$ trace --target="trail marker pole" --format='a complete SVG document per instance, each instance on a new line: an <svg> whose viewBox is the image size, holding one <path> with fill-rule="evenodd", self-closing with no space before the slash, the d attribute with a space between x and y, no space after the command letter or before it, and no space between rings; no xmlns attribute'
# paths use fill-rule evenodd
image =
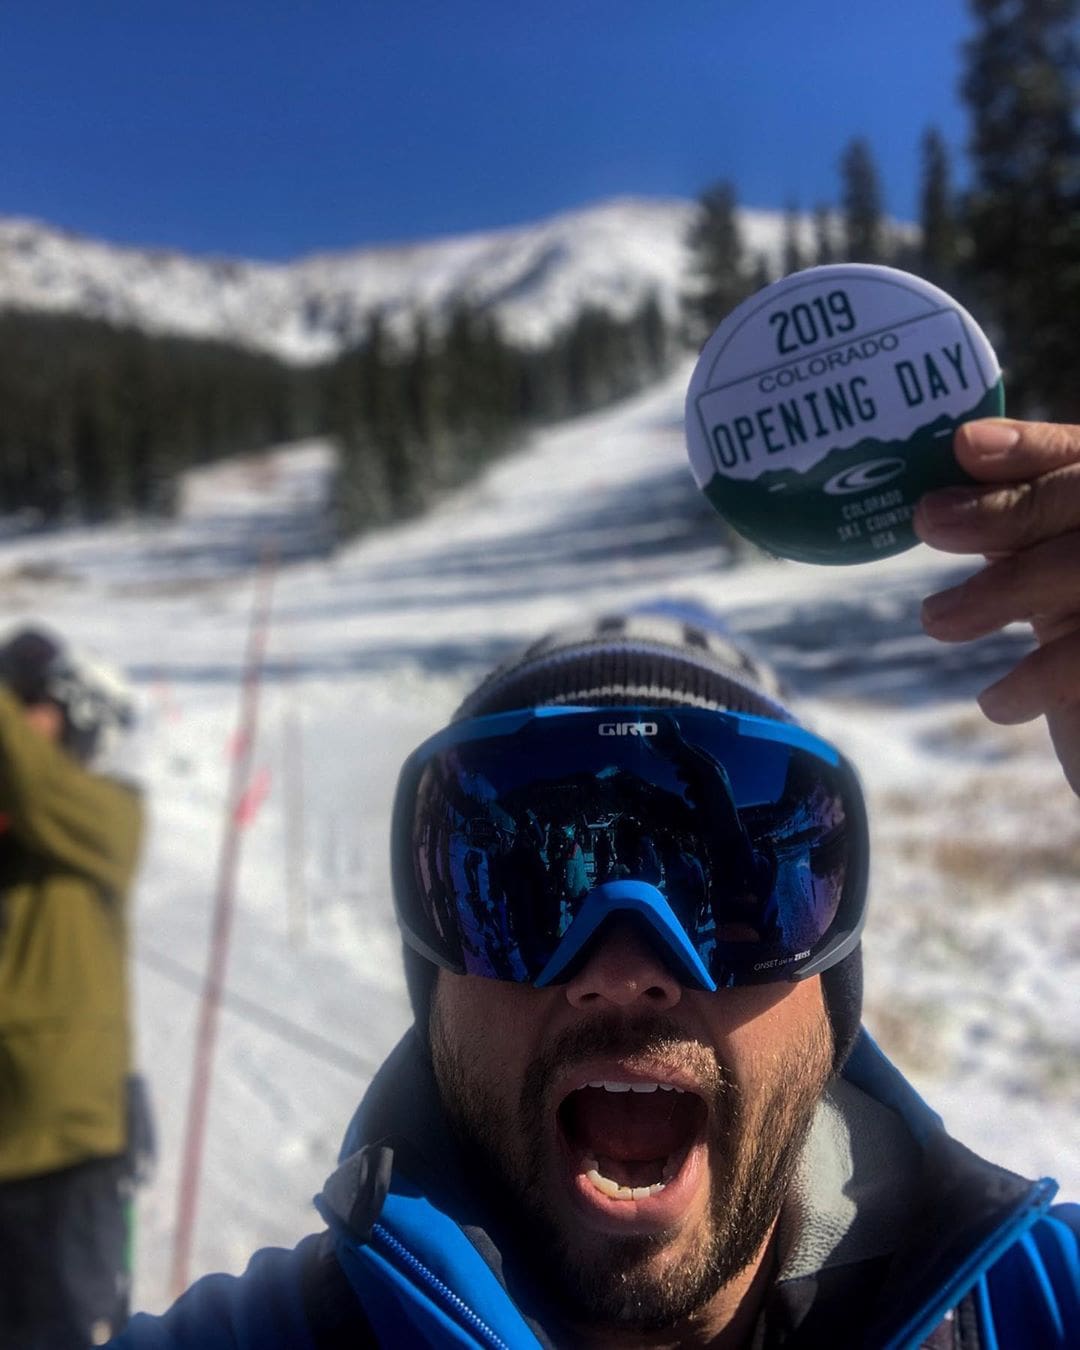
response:
<svg viewBox="0 0 1080 1350"><path fill-rule="evenodd" d="M283 729L283 739L287 908L287 922L290 944L294 949L302 948L306 939L306 897L304 877L305 830L305 787L304 782L302 725L299 713L291 704L286 710Z"/></svg>
<svg viewBox="0 0 1080 1350"><path fill-rule="evenodd" d="M233 741L232 764L216 890L208 963L201 1000L179 1185L177 1222L171 1276L171 1292L176 1298L188 1284L214 1049L227 964L241 835L246 820L241 806L247 793L255 745L261 676L268 632L274 564L265 558L258 574L244 667L238 725Z"/></svg>

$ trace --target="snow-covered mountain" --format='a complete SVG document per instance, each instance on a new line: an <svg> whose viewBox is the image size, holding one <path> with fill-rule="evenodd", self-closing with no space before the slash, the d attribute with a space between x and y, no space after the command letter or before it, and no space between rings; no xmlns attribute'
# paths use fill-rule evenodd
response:
<svg viewBox="0 0 1080 1350"><path fill-rule="evenodd" d="M511 341L538 345L590 303L625 317L653 293L673 319L687 260L685 236L696 206L688 200L626 198L564 213L532 225L431 241L315 255L284 264L199 257L174 252L118 246L78 236L26 219L0 219L0 307L83 314L156 332L222 339L264 349L293 361L310 362L332 355L362 334L371 313L380 309L390 323L404 326L419 309L436 317L461 300L494 311ZM783 218L780 212L743 210L740 218L748 253L763 253L775 264L781 249Z"/></svg>

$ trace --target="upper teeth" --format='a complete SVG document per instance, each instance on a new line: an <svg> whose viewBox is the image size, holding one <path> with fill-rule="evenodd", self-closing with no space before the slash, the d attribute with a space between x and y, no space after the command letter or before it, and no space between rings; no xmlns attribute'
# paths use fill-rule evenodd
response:
<svg viewBox="0 0 1080 1350"><path fill-rule="evenodd" d="M588 1082L587 1086L615 1093L633 1092L642 1093L651 1093L659 1090L683 1093L685 1090L671 1083L657 1082L594 1080Z"/></svg>

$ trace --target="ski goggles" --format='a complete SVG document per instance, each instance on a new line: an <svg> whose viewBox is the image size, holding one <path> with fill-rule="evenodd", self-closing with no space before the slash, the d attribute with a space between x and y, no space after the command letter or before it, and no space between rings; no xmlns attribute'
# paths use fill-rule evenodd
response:
<svg viewBox="0 0 1080 1350"><path fill-rule="evenodd" d="M543 986L570 977L599 929L615 915L632 918L686 984L705 989L801 979L829 968L855 947L864 921L869 843L863 797L853 768L831 745L799 727L757 716L692 708L537 708L463 720L426 741L405 761L398 784L392 830L392 869L397 918L405 940L425 958L456 972Z"/></svg>

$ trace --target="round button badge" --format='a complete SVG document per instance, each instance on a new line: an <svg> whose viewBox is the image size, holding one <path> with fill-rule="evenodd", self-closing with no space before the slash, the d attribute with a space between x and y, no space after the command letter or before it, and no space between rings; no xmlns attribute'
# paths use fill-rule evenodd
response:
<svg viewBox="0 0 1080 1350"><path fill-rule="evenodd" d="M725 318L704 347L690 380L684 424L694 478L717 511L742 535L774 554L801 561L829 564L858 563L898 553L918 543L910 524L916 502L925 491L972 481L957 464L950 446L955 428L967 420L1004 413L1001 369L988 339L967 311L937 286L897 269L863 263L814 267L786 277L745 300Z"/></svg>

